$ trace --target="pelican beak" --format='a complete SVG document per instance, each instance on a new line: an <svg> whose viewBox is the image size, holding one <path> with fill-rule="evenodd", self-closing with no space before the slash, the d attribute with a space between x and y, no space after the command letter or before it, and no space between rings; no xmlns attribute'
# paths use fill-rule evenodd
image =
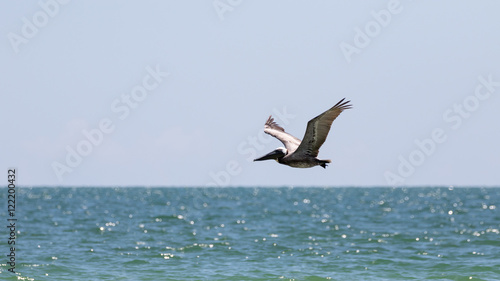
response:
<svg viewBox="0 0 500 281"><path fill-rule="evenodd" d="M273 159L277 159L284 156L282 152L278 151L275 150L259 158L254 159L253 161L260 161Z"/></svg>

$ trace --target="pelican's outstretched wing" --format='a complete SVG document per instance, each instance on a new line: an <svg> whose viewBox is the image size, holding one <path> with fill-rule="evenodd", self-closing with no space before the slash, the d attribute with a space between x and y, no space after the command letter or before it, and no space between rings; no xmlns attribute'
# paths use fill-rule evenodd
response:
<svg viewBox="0 0 500 281"><path fill-rule="evenodd" d="M344 98L331 108L323 113L314 118L308 122L306 131L302 141L295 153L296 155L303 154L314 157L317 157L320 148L325 141L329 132L332 123L343 110L350 109L352 106L348 103L351 101L345 101L344 103L345 98Z"/></svg>
<svg viewBox="0 0 500 281"><path fill-rule="evenodd" d="M265 124L264 128L264 132L276 138L282 142L290 155L292 153L300 146L301 140L285 132L285 130L275 122L274 123L274 118L271 117L273 116L269 116L269 117Z"/></svg>

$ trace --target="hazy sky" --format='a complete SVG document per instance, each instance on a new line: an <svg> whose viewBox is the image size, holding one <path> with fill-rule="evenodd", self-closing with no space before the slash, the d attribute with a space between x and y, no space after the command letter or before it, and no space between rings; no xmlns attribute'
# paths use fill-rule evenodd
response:
<svg viewBox="0 0 500 281"><path fill-rule="evenodd" d="M18 169L18 185L97 186L284 186L461 185L498 185L500 181L500 22L498 1L260 1L235 0L201 1L41 1L0 1L0 86L2 98L0 104L0 164L6 176L9 166ZM328 168L294 169L272 161L254 162L250 160L281 146L280 142L262 133L264 123L271 113L290 134L303 138L306 122L344 98L352 100L353 108L342 113L334 122L328 138L320 151L319 158L333 160Z"/></svg>

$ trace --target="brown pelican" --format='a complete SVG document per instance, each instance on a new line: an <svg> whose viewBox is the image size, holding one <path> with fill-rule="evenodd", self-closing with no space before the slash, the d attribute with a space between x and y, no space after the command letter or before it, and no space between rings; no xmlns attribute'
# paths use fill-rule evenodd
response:
<svg viewBox="0 0 500 281"><path fill-rule="evenodd" d="M264 127L264 132L280 140L285 146L285 148L281 147L253 161L259 161L273 159L282 164L298 168L307 168L319 165L326 169L327 163L331 163L331 160L321 160L317 158L320 148L326 139L332 123L342 111L351 108L350 101L344 101L344 98L331 108L323 113L312 119L308 122L305 134L302 141L299 139L285 132L285 130L275 122L270 115Z"/></svg>

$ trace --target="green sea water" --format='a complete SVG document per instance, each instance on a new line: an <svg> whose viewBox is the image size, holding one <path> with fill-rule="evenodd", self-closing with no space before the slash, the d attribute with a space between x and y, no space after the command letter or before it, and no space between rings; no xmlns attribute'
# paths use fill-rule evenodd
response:
<svg viewBox="0 0 500 281"><path fill-rule="evenodd" d="M0 280L500 280L500 188L312 188L95 188L16 188L16 275L8 271L9 229L5 226L0 234ZM5 187L1 192L0 219L8 226L7 191Z"/></svg>

